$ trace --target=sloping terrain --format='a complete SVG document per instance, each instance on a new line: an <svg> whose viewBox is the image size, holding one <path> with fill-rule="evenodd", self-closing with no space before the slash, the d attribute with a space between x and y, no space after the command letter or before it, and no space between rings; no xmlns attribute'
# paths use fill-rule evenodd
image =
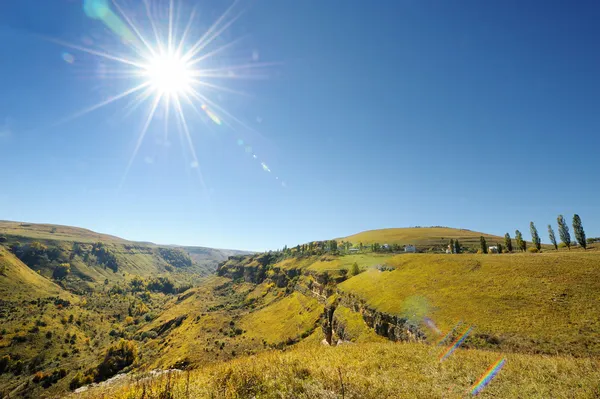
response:
<svg viewBox="0 0 600 399"><path fill-rule="evenodd" d="M5 329L0 336L0 391L15 397L49 397L82 387L74 396L126 398L251 397L353 397L461 397L498 358L507 359L500 376L480 396L487 397L593 397L600 387L597 383L600 354L600 326L595 315L600 314L600 251L593 246L588 250L544 250L540 253L462 254L372 252L372 247L353 253L322 242L274 252L230 256L219 264L216 275L196 280L191 288L184 281L191 261L188 249L133 243L81 243L26 240L18 245L13 236L6 236L4 252L12 263L25 267L15 255L42 265L34 275L41 279L49 270L65 256L74 270L82 263L99 275L89 284L93 289L66 301L40 294L40 300L3 302ZM140 382L140 373L151 370L194 370L190 374L173 372L169 377L148 377ZM101 382L118 372L131 374L101 386L86 388L91 381ZM442 354L463 334L459 347L447 360L439 361ZM67 276L51 275L57 286L73 290ZM158 278L150 273L162 261L164 270ZM2 372L2 356L10 356L9 367ZM113 254L119 268L115 272L110 268L112 258ZM92 266L86 263L92 255L98 260ZM206 256L210 251L198 249L197 256Z"/></svg>
<svg viewBox="0 0 600 399"><path fill-rule="evenodd" d="M418 249L425 249L433 247L444 247L448 245L450 239L459 240L462 245L469 247L478 248L479 244L480 236L485 237L488 244L493 245L497 243L503 243L504 237L496 236L464 229L458 229L446 227L415 227L411 228L395 228L372 230L337 239L339 241L348 241L354 244L362 243L365 245L376 243L383 244L415 245Z"/></svg>
<svg viewBox="0 0 600 399"><path fill-rule="evenodd" d="M27 223L12 221L0 221L0 235L4 235L29 238L34 239L61 241L72 241L92 243L99 241L108 242L127 242L129 241L114 236L98 233L85 229L76 227L59 225Z"/></svg>
<svg viewBox="0 0 600 399"><path fill-rule="evenodd" d="M34 300L45 297L59 297L72 300L75 297L53 282L43 277L24 264L15 256L7 250L0 246L0 299L17 301L28 300Z"/></svg>
<svg viewBox="0 0 600 399"><path fill-rule="evenodd" d="M177 373L173 376L146 380L139 383L125 380L125 386L105 387L73 396L90 399L109 398L120 399L143 397L151 399L166 398L332 398L374 399L387 398L469 398L472 386L499 357L498 353L476 350L460 350L447 361L440 363L437 356L442 349L419 344L366 343L326 348L319 344L304 345L284 352L272 351L227 362L204 366L190 373ZM576 359L557 356L550 357L535 355L508 354L504 356L505 365L495 379L477 396L483 398L594 398L600 387L600 362L596 359Z"/></svg>
<svg viewBox="0 0 600 399"><path fill-rule="evenodd" d="M151 344L138 350L138 343L163 333L170 328L146 329L164 310L171 308L167 304L211 273L219 262L233 252L202 248L202 259L195 261L183 248L132 242L78 228L10 222L0 222L0 397L53 397L86 383L105 380L119 371L140 366L155 359ZM147 355L148 360L138 361L134 366L133 361Z"/></svg>
<svg viewBox="0 0 600 399"><path fill-rule="evenodd" d="M55 278L57 267L62 264L69 264L69 272L60 278L62 285L78 292L83 292L95 289L108 283L125 283L135 276L147 278L159 276L168 276L181 284L192 284L198 282L198 277L210 274L216 269L217 264L233 254L246 253L241 251L194 247L161 246L149 243L133 242L75 227L2 221L0 225L0 233L1 243L26 264L41 275L51 279Z"/></svg>

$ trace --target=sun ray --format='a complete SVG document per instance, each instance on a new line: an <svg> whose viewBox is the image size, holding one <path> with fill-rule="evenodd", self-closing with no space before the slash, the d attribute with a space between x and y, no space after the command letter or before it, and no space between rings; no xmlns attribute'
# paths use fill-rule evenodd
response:
<svg viewBox="0 0 600 399"><path fill-rule="evenodd" d="M227 49L240 42L243 38L244 37L240 37L216 49L201 56L188 61L188 66L192 66L209 58Z"/></svg>
<svg viewBox="0 0 600 399"><path fill-rule="evenodd" d="M104 58L139 68L144 68L143 64L124 58L116 56L111 55L107 53L95 50L85 47L69 43L58 39L48 38L44 37L44 39L53 42L57 44L84 52Z"/></svg>
<svg viewBox="0 0 600 399"><path fill-rule="evenodd" d="M239 0L236 0L213 24L207 31L191 48L182 58L187 61L191 59L223 32L241 16L241 12L231 20L227 22L224 26L214 33L213 32L237 4Z"/></svg>
<svg viewBox="0 0 600 399"><path fill-rule="evenodd" d="M133 163L146 134L149 127L153 119L154 115L162 97L162 93L160 93L155 99L152 106L147 118L143 126L137 141L132 155L128 163L123 176L120 183L119 188L119 192L122 187Z"/></svg>
<svg viewBox="0 0 600 399"><path fill-rule="evenodd" d="M170 112L170 97L168 94L165 99L165 123L164 130L165 128L164 135L164 143L166 144L168 141L168 127Z"/></svg>
<svg viewBox="0 0 600 399"><path fill-rule="evenodd" d="M139 30L132 21L124 10L119 5L117 0L111 0L118 11L128 24L130 28L134 31L138 38L145 46L151 55L155 57L156 53L150 44L144 37Z"/></svg>
<svg viewBox="0 0 600 399"><path fill-rule="evenodd" d="M190 17L182 35L180 42L176 51L176 55L180 55L190 30L196 13L196 7L194 7L191 12Z"/></svg>
<svg viewBox="0 0 600 399"><path fill-rule="evenodd" d="M205 184L204 179L201 172L200 166L189 130L181 105L179 98L175 96L174 101L176 110L180 121L192 155L194 164L194 169L196 169L203 189L206 194L206 188Z"/></svg>
<svg viewBox="0 0 600 399"><path fill-rule="evenodd" d="M168 51L171 52L173 47L173 39L174 41L173 32L173 18L174 4L174 0L170 0L169 4L169 8L168 17L169 18L168 25Z"/></svg>
<svg viewBox="0 0 600 399"><path fill-rule="evenodd" d="M232 89L212 83L196 79L191 79L191 82L201 86L216 90L217 91L221 91L239 95L249 97L255 97L251 95L250 94Z"/></svg>
<svg viewBox="0 0 600 399"><path fill-rule="evenodd" d="M155 36L156 41L159 51L163 51L162 43L158 29L155 23L151 13L149 2L149 0L143 0L144 6L145 4L146 14L147 16Z"/></svg>
<svg viewBox="0 0 600 399"><path fill-rule="evenodd" d="M175 0L160 0L156 3L142 0L139 11L148 18L140 25L139 14L128 8L126 0L110 0L116 11L110 15L123 20L118 25L129 31L124 37L118 29L112 29L109 23L99 18L118 38L123 46L116 51L111 45L85 43L86 46L67 43L60 40L51 40L55 43L111 61L103 63L100 74L103 79L131 79L131 86L137 85L76 113L59 123L71 120L130 96L121 112L127 118L144 104L144 114L133 152L127 164L118 189L123 186L154 122L158 127L158 134L163 135L165 144L169 142L170 129L176 128L180 136L185 160L189 161L198 174L202 188L207 192L192 134L196 133L185 114L190 108L200 116L199 120L211 130L223 125L234 130L240 128L259 133L210 98L215 93L225 92L245 96L250 94L221 85L223 79L251 79L269 77L258 74L261 68L281 63L254 62L238 65L231 65L219 63L221 67L203 68L203 61L215 59L239 44L243 37L232 40L224 44L217 41L246 10L237 10L240 0L234 0L206 31L196 32L194 28L197 17L197 7L193 6L187 19L187 8L175 3Z"/></svg>
<svg viewBox="0 0 600 399"><path fill-rule="evenodd" d="M75 119L109 104L126 97L150 85L150 82L145 82L137 86L115 96L113 96L106 100L87 108L61 120L55 124L55 126Z"/></svg>
<svg viewBox="0 0 600 399"><path fill-rule="evenodd" d="M144 102L153 94L154 94L154 90L152 88L148 87L146 90L139 94L132 100L129 103L126 107L126 111L128 111L124 114L124 118L128 117Z"/></svg>

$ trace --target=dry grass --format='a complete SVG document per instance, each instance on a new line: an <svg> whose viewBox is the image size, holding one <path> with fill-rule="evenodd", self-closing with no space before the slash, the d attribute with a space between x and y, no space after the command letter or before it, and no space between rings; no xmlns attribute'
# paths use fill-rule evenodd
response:
<svg viewBox="0 0 600 399"><path fill-rule="evenodd" d="M234 360L227 363L208 366L170 380L162 378L114 389L109 388L93 390L77 397L92 399L109 397L114 399L155 398L372 398L454 398L469 397L468 390L485 370L499 358L497 353L474 350L459 350L444 362L440 363L438 357L439 348L418 344L366 343L333 347L312 345L285 352L274 351ZM483 398L593 398L600 393L600 365L597 360L529 355L507 354L505 367L479 396Z"/></svg>
<svg viewBox="0 0 600 399"><path fill-rule="evenodd" d="M353 244L357 244L361 242L365 245L371 244L375 242L382 244L398 244L402 245L411 244L421 247L439 246L443 246L447 245L450 239L459 239L462 245L472 247L479 247L479 236L484 236L490 245L497 242L503 243L503 237L500 237L478 232L468 230L442 227L425 227L421 228L395 228L372 230L363 232L343 238L338 239L352 242Z"/></svg>
<svg viewBox="0 0 600 399"><path fill-rule="evenodd" d="M500 339L500 349L549 353L567 353L577 355L599 355L600 349L600 252L572 252L532 254L478 255L400 255L388 261L397 270L389 272L381 272L372 269L348 280L337 287L342 293L351 294L365 301L369 306L384 312L407 316L430 316L442 330L448 330L460 320L476 326L477 333L490 334Z"/></svg>
<svg viewBox="0 0 600 399"><path fill-rule="evenodd" d="M303 334L306 336L311 332L323 311L323 306L318 303L314 298L305 296L295 291L293 294L273 303L266 307L246 315L240 320L240 326L247 331L247 336L259 339L264 340L269 344L277 344L286 341L290 339L294 340L300 338Z"/></svg>

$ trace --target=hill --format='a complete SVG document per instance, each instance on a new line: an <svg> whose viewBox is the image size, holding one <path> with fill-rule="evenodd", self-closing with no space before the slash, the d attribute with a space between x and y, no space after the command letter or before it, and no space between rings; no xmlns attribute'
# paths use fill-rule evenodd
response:
<svg viewBox="0 0 600 399"><path fill-rule="evenodd" d="M176 268L158 276L132 274L156 267L155 255L168 264L191 262L194 249L109 242L101 246L120 262L118 272L92 265L97 273L112 273L118 276L66 302L43 296L37 301L3 302L4 330L0 338L0 356L10 356L10 373L0 371L0 391L15 397L51 397L82 386L74 397L209 397L218 391L222 397L424 397L462 396L491 363L506 358L506 367L482 397L574 397L591 397L596 392L600 354L600 327L596 315L600 313L600 253L594 244L588 251L542 249L541 253L463 254L374 252L369 246L356 253L320 242L281 251L230 256L219 263L216 272L190 284L175 279L185 275ZM91 244L60 241L75 267L88 253L102 253ZM53 242L40 239L23 243L32 251L26 257L46 255L51 264L55 260L45 245ZM86 385L93 381L101 382L118 372L129 374L95 387ZM439 358L453 342L458 342L456 352L443 362ZM199 257L211 256L211 249L199 248L194 254ZM16 243L10 235L3 245L13 251ZM65 278L53 278L58 286L69 288ZM439 235L427 230L421 243ZM68 339L54 339L58 330ZM172 370L194 370L189 374ZM20 261L9 254L12 263Z"/></svg>
<svg viewBox="0 0 600 399"><path fill-rule="evenodd" d="M410 228L393 228L373 230L366 231L346 237L338 238L337 241L348 241L355 245L361 243L368 245L375 243L383 244L414 245L419 249L424 250L434 247L439 248L446 247L451 239L458 239L462 245L467 247L478 248L479 244L480 236L485 237L489 245L504 242L504 237L496 236L464 229L460 229L445 227L414 227Z"/></svg>
<svg viewBox="0 0 600 399"><path fill-rule="evenodd" d="M232 254L245 253L240 251L195 247L162 246L149 243L134 242L76 227L2 221L0 225L0 237L2 244L33 270L45 277L52 279L58 266L66 263L70 266L68 274L60 280L63 286L80 293L97 289L107 284L127 282L136 276L147 278L159 276L168 276L181 284L190 284L198 281L198 278L214 272L218 263Z"/></svg>
<svg viewBox="0 0 600 399"><path fill-rule="evenodd" d="M0 221L0 235L4 235L18 237L22 237L30 239L36 239L58 241L72 241L88 243L92 243L100 241L107 242L128 242L128 241L114 236L98 233L85 229L76 227L48 224L39 224L10 221Z"/></svg>
<svg viewBox="0 0 600 399"><path fill-rule="evenodd" d="M43 277L32 270L11 253L7 250L0 246L0 297L4 300L10 299L18 301L27 300L33 300L45 297L58 297L73 300L74 296L69 293L53 282Z"/></svg>

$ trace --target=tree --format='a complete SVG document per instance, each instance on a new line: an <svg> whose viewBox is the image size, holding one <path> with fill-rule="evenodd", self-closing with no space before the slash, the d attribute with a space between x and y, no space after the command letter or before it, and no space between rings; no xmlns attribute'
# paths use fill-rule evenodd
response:
<svg viewBox="0 0 600 399"><path fill-rule="evenodd" d="M533 244L537 249L538 251L541 250L541 240L538 233L537 229L532 221L531 223L530 221L530 231L532 239Z"/></svg>
<svg viewBox="0 0 600 399"><path fill-rule="evenodd" d="M563 215L559 215L557 218L559 233L559 235L561 240L568 248L570 250L571 243L571 239L568 227L564 218Z"/></svg>
<svg viewBox="0 0 600 399"><path fill-rule="evenodd" d="M69 263L60 263L62 264L57 265L53 271L53 278L57 280L61 280L65 278L70 272L71 271L71 267Z"/></svg>
<svg viewBox="0 0 600 399"><path fill-rule="evenodd" d="M512 252L513 250L512 241L509 233L506 233L504 239L504 244L508 252Z"/></svg>
<svg viewBox="0 0 600 399"><path fill-rule="evenodd" d="M457 238L454 242L454 253L459 254L461 253L461 247L458 239Z"/></svg>
<svg viewBox="0 0 600 399"><path fill-rule="evenodd" d="M497 243L497 250L500 255L503 251L503 248L501 243Z"/></svg>
<svg viewBox="0 0 600 399"><path fill-rule="evenodd" d="M358 275L360 272L360 270L358 264L355 262L354 262L351 269L351 275L354 276Z"/></svg>
<svg viewBox="0 0 600 399"><path fill-rule="evenodd" d="M515 237L517 248L518 249L522 250L520 251L525 251L526 249L526 244L522 237L522 233L518 230L516 230L515 233Z"/></svg>
<svg viewBox="0 0 600 399"><path fill-rule="evenodd" d="M555 234L553 229L551 225L549 223L548 228L548 233L550 242L552 243L555 248L555 250L558 250L558 246L556 240Z"/></svg>
<svg viewBox="0 0 600 399"><path fill-rule="evenodd" d="M581 246L585 249L587 249L587 245L586 236L582 226L581 220L579 216L580 215L575 214L573 217L573 228L576 239L580 246Z"/></svg>
<svg viewBox="0 0 600 399"><path fill-rule="evenodd" d="M481 236L480 237L480 245L482 253L486 254L488 253L488 249L485 237Z"/></svg>
<svg viewBox="0 0 600 399"><path fill-rule="evenodd" d="M449 248L451 253L455 253L455 244L453 239L451 239L449 244Z"/></svg>

